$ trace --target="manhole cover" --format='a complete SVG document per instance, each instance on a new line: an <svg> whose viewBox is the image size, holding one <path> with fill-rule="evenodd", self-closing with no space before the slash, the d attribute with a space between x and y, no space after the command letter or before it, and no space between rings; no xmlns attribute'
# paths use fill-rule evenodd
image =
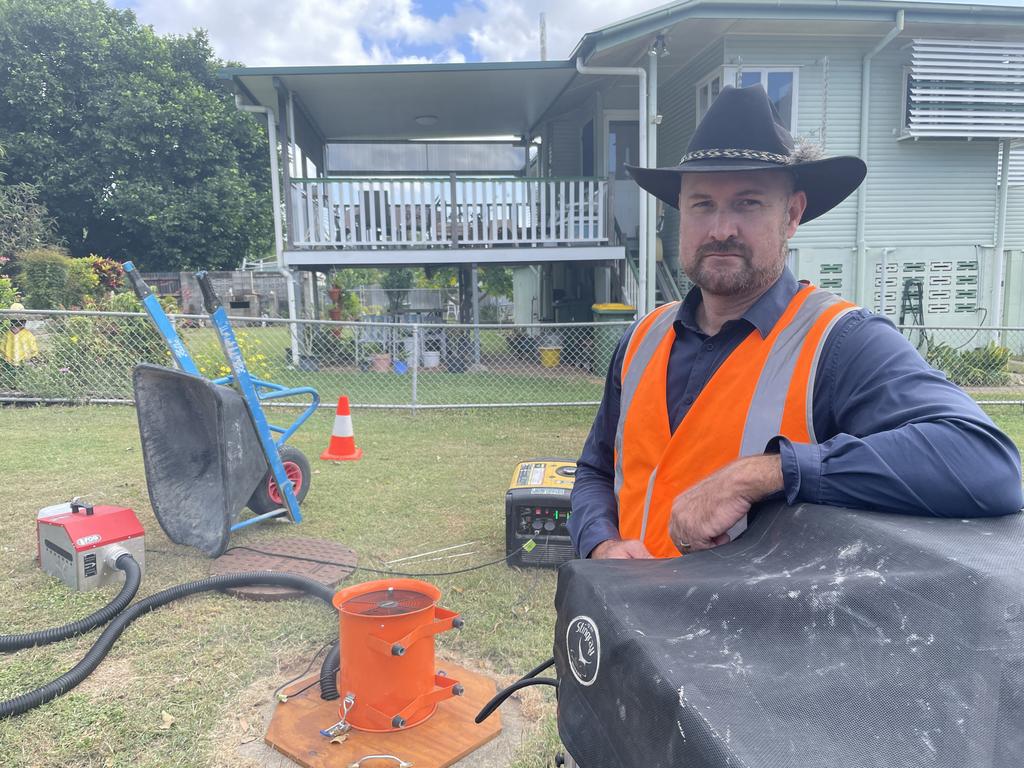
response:
<svg viewBox="0 0 1024 768"><path fill-rule="evenodd" d="M254 542L250 548L232 549L214 561L211 570L213 576L242 571L268 571L297 574L314 580L328 587L335 587L353 571L358 558L353 550L337 542L303 537L291 537L276 540ZM298 598L304 596L303 592L286 587L270 586L246 586L225 590L230 594L246 599L268 601Z"/></svg>

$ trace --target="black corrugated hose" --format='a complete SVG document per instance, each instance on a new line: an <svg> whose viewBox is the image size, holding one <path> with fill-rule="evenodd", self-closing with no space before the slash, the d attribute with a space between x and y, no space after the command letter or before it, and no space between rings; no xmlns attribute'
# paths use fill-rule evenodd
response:
<svg viewBox="0 0 1024 768"><path fill-rule="evenodd" d="M505 688L497 692L495 696L490 699L478 713L473 721L478 725L485 720L515 692L522 688L534 685L549 685L558 689L558 679L537 677L538 674L554 665L555 659L551 657Z"/></svg>
<svg viewBox="0 0 1024 768"><path fill-rule="evenodd" d="M112 620L82 660L70 670L51 682L35 690L0 704L0 718L16 716L53 699L74 688L96 669L125 628L135 619L152 610L168 603L200 592L220 590L249 585L264 585L283 586L297 589L322 600L332 607L333 590L313 580L293 574L257 571L220 575L175 586L150 596L130 606Z"/></svg>
<svg viewBox="0 0 1024 768"><path fill-rule="evenodd" d="M319 678L320 696L322 700L335 700L339 698L339 692L337 686L337 674L340 668L340 649L339 642L335 640L322 664Z"/></svg>
<svg viewBox="0 0 1024 768"><path fill-rule="evenodd" d="M142 579L141 568L130 554L126 553L117 558L115 566L125 573L125 580L120 592L107 606L80 620L62 626L24 634L0 635L0 653L12 652L35 646L40 646L67 639L87 632L108 622L120 613L134 598Z"/></svg>

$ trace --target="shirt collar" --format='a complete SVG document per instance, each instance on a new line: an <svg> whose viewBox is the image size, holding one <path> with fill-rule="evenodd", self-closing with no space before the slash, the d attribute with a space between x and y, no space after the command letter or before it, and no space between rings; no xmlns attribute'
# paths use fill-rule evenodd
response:
<svg viewBox="0 0 1024 768"><path fill-rule="evenodd" d="M787 266L778 279L740 318L756 328L764 339L767 336L783 314L793 297L800 290L800 284ZM677 331L682 328L705 335L698 323L696 317L697 310L703 300L699 287L695 286L687 294L679 308L675 322Z"/></svg>

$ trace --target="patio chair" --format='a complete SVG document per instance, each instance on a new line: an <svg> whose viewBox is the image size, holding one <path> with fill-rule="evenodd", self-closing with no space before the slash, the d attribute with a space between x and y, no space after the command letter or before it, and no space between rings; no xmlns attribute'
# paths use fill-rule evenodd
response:
<svg viewBox="0 0 1024 768"><path fill-rule="evenodd" d="M356 363L359 364L361 357L361 347L367 345L374 345L391 352L392 342L392 330L383 324L388 322L387 316L381 315L363 315L360 319L360 323L356 328L354 343ZM366 325L362 323L381 323L382 325Z"/></svg>

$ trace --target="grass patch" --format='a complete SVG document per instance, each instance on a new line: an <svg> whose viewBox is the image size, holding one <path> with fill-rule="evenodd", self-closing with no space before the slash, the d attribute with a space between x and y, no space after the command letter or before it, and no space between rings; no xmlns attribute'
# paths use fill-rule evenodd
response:
<svg viewBox="0 0 1024 768"><path fill-rule="evenodd" d="M482 370L450 372L441 367L430 369L420 368L416 383L416 402L424 405L494 403L597 402L603 391L603 375L595 376L578 366L566 364L554 369L542 368L538 360L517 358L507 346L507 333L485 329L481 334ZM300 370L293 367L289 358L290 338L287 326L277 325L266 327L242 327L235 329L247 363L256 376L291 387L312 386L328 399L335 393L346 393L354 404L408 404L413 402L413 373L377 372L364 369L370 347L364 346L361 353L362 366L357 362L352 329L344 328L337 339L324 331L311 346L317 370ZM205 375L214 377L228 372L215 330L211 328L182 329L182 338Z"/></svg>
<svg viewBox="0 0 1024 768"><path fill-rule="evenodd" d="M312 654L338 631L332 612L314 602L252 603L217 594L177 602L139 619L124 634L96 672L80 688L15 720L0 721L0 765L64 768L68 766L249 766L223 745L223 733L240 720L241 700L268 699L275 686L301 671ZM577 456L590 424L591 408L403 413L357 410L354 418L357 442L366 454L359 463L318 463L300 527L271 522L236 532L231 543L253 545L283 535L315 536L343 542L358 551L362 565L379 566L390 558L473 540L475 555L453 563L426 563L410 570L442 570L503 557L503 496L516 461L538 456ZM85 615L107 603L116 590L76 594L41 572L35 564L35 513L40 507L81 494L97 502L133 506L147 530L147 568L140 597L208 574L209 560L165 539L149 508L133 408L0 408L0 460L8 507L0 518L0 540L5 588L0 617L5 634L54 626ZM545 570L516 570L500 565L462 575L429 578L445 593L441 604L464 613L466 629L439 637L439 653L466 660L506 681L551 655L555 574ZM74 666L99 634L97 630L86 637L6 656L0 664L0 701L30 691ZM533 692L524 707L534 725L508 763L516 768L547 767L557 744L551 696ZM325 447L333 416L322 412L299 431L293 442L313 458ZM1024 443L1024 409L1016 405L985 408L1018 445ZM246 738L262 738L262 724ZM163 712L175 719L167 728ZM357 572L355 581L373 577Z"/></svg>
<svg viewBox="0 0 1024 768"><path fill-rule="evenodd" d="M203 595L169 605L134 622L91 678L75 691L14 720L0 722L0 765L38 766L233 766L213 735L237 712L237 701L255 682L266 680L267 691L300 671L311 654L338 631L332 612L309 600L272 604L247 602L220 595ZM473 557L422 565L414 570L444 570L504 556L503 499L515 462L535 456L577 455L590 425L591 409L519 410L405 413L357 411L354 417L357 441L366 453L360 462L339 464L314 463L315 473L300 527L272 522L237 531L231 543L255 545L274 537L293 535L321 537L346 543L371 567L400 556L472 540ZM35 564L34 516L40 507L78 495L135 508L147 531L147 564L140 597L208 574L209 560L167 540L149 510L134 410L128 407L0 408L0 461L10 506L0 520L5 587L0 617L5 634L57 625L102 607L116 590L77 594L42 573ZM517 676L551 654L555 573L543 570L517 570L499 565L462 575L430 578L444 591L442 605L462 612L468 622L462 631L439 637L439 652L466 659L500 677ZM7 656L0 665L0 699L5 700L43 684L75 665L98 635L98 630L83 638ZM551 705L537 708L536 727L509 764L523 767L549 765L555 742ZM334 415L317 413L293 441L312 458L325 448ZM164 727L163 711L175 718L172 726ZM374 576L356 573L357 581Z"/></svg>

